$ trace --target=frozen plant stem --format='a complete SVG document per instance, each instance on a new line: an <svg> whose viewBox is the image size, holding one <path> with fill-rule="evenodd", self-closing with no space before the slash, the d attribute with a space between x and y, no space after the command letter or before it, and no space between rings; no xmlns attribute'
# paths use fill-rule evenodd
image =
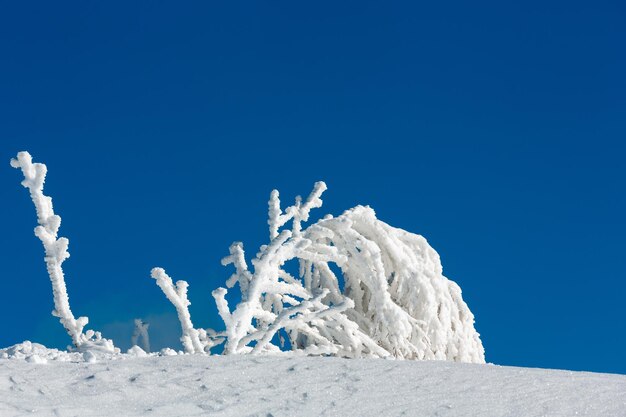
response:
<svg viewBox="0 0 626 417"><path fill-rule="evenodd" d="M11 159L11 167L20 168L25 178L21 183L24 187L29 189L30 195L35 206L39 225L35 229L35 234L41 241L44 247L46 266L52 285L54 304L53 316L57 316L71 338L74 345L79 350L84 347L93 347L103 350L112 352L116 350L110 340L102 339L99 332L88 331L83 333L84 326L88 323L88 317L80 317L76 319L71 311L62 267L62 263L70 256L68 249L69 240L64 237L57 237L62 218L54 213L51 197L44 195L43 190L47 169L45 164L33 163L31 155L24 151L17 154L17 159Z"/></svg>
<svg viewBox="0 0 626 417"><path fill-rule="evenodd" d="M133 334L131 338L131 345L136 346L141 338L142 348L145 352L150 353L150 344L148 331L149 323L145 323L140 319L134 319L134 325L135 325Z"/></svg>
<svg viewBox="0 0 626 417"><path fill-rule="evenodd" d="M187 297L187 292L188 282L180 280L174 284L172 280L167 274L163 268L153 268L151 272L151 277L155 279L158 285L162 290L168 299L175 307L177 311L179 320L181 324L182 332L181 341L186 353L201 353L205 352L203 344L200 339L199 331L193 326L188 308L190 303Z"/></svg>

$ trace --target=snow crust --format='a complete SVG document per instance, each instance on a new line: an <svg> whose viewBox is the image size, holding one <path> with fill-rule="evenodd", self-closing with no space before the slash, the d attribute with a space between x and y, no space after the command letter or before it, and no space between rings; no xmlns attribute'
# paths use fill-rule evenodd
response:
<svg viewBox="0 0 626 417"><path fill-rule="evenodd" d="M103 360L89 364L76 357L77 353L57 353L73 361L53 360L43 364L26 360L26 355L38 352L44 356L43 347L35 343L15 349L13 359L0 359L0 415L5 416L242 416L474 416L478 417L511 416L523 417L548 416L587 416L622 417L626 415L626 376L605 374L507 367L440 361L410 361L375 359L348 359L328 357L228 355L224 356L188 355L138 357L124 354L116 355L117 360Z"/></svg>

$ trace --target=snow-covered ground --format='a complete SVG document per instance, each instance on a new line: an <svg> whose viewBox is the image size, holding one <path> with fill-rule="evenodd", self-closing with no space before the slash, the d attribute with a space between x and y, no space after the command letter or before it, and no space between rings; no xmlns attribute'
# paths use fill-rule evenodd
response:
<svg viewBox="0 0 626 417"><path fill-rule="evenodd" d="M60 352L63 360L53 360L54 354L50 355L46 364L39 355L0 360L0 416L264 416L521 416L626 416L626 376L618 375L509 367L436 361L412 361L373 359L344 359L328 357L222 356L191 355L134 357L123 355L93 363L85 362L80 354L69 357Z"/></svg>

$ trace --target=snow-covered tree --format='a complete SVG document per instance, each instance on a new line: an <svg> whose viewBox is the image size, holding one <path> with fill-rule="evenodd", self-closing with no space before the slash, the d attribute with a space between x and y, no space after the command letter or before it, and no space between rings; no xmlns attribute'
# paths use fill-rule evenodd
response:
<svg viewBox="0 0 626 417"><path fill-rule="evenodd" d="M232 312L226 300L227 289L219 288L213 292L219 312L226 326L226 354L279 352L287 340L292 351L305 354L326 354L350 357L393 357L411 359L435 359L484 363L484 350L478 334L474 328L474 317L462 299L460 287L443 276L439 256L423 237L392 227L377 219L372 208L358 206L335 218L329 215L303 230L302 223L308 221L310 210L322 206L321 194L327 189L323 182L318 182L305 202L299 196L293 206L281 211L278 191L274 190L269 199L269 244L262 247L252 262L253 270L248 269L242 244L237 242L230 246L230 255L221 260L224 265L233 265L236 270L226 283L228 288L239 285L242 300ZM296 278L283 267L291 260L299 260L299 273ZM333 270L332 263L339 268L345 287L341 289L340 280ZM283 228L291 220L291 229Z"/></svg>
<svg viewBox="0 0 626 417"><path fill-rule="evenodd" d="M51 197L44 195L43 190L47 169L46 165L39 163L33 163L31 155L27 152L19 152L16 159L11 159L11 167L20 168L25 178L21 183L24 187L29 189L30 195L35 206L39 225L35 229L35 234L42 242L45 253L45 260L53 291L54 309L52 314L59 319L71 338L74 345L80 351L96 350L114 353L119 352L111 340L102 338L101 333L91 330L83 331L88 321L87 317L75 318L71 310L62 267L62 263L70 256L68 249L69 240L64 237L58 237L58 232L61 222L61 217L54 213Z"/></svg>

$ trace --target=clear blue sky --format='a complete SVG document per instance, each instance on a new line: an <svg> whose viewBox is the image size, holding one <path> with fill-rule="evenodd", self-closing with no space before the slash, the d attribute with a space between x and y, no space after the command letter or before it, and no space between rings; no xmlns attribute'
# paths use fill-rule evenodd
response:
<svg viewBox="0 0 626 417"><path fill-rule="evenodd" d="M626 373L625 265L626 9L623 2L372 2L226 2L216 5L160 2L5 2L0 12L0 169L1 232L0 345L5 346L27 339L63 348L70 340L51 313L52 301L41 245L32 232L36 221L31 201L8 160L23 149L50 167L46 188L63 220L61 235L69 237L71 257L65 264L72 309L121 345L128 348L133 317L150 320L154 347L179 343L175 312L148 274L153 266L163 266L175 278L189 281L193 320L200 326L220 326L210 291L223 283L231 271L218 263L232 241L241 239L251 255L267 239L266 204L271 188L278 188L286 200L309 192L316 179L328 182L324 207L317 214L338 213L357 204L370 204L385 222L424 235L442 256L445 274L460 284L482 335L488 361L498 364Z"/></svg>

